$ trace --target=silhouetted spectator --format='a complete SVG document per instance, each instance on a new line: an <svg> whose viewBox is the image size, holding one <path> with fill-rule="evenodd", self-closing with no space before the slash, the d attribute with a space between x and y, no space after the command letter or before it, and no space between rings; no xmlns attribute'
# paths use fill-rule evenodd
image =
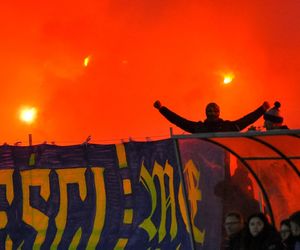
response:
<svg viewBox="0 0 300 250"><path fill-rule="evenodd" d="M178 115L170 110L166 107L162 105L160 101L156 101L153 106L158 109L161 114L169 121L185 131L191 133L200 133L217 132L240 131L253 123L261 117L270 106L268 102L264 102L261 106L254 111L239 119L234 121L224 120L220 118L220 110L219 106L215 103L209 103L206 107L206 114L207 118L204 122L200 121L197 122L188 120Z"/></svg>
<svg viewBox="0 0 300 250"><path fill-rule="evenodd" d="M283 245L284 249L287 250L294 250L294 241L293 237L291 233L290 222L288 219L284 219L286 220L282 220L280 224L280 232L281 238Z"/></svg>
<svg viewBox="0 0 300 250"><path fill-rule="evenodd" d="M252 214L260 211L260 206L258 201L254 197L253 184L251 179L247 170L240 161L237 161L237 168L232 176L227 176L226 179L216 184L215 189L215 194L222 199L223 208L225 214L233 210L238 209L241 214L243 218L247 218Z"/></svg>
<svg viewBox="0 0 300 250"><path fill-rule="evenodd" d="M283 125L283 118L280 114L280 110L279 109L281 105L280 102L277 101L274 103L274 107L273 107L267 111L264 115L264 118L265 122L264 123L264 127L267 129L265 130L282 129L287 129L289 128L285 125Z"/></svg>

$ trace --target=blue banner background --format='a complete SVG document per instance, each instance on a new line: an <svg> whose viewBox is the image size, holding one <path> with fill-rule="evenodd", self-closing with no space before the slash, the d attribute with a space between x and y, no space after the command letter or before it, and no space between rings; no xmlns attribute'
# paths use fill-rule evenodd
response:
<svg viewBox="0 0 300 250"><path fill-rule="evenodd" d="M96 198L95 179L93 168L104 168L104 176L106 199L105 220L100 239L97 245L97 249L112 249L116 248L137 249L191 249L189 236L182 218L180 210L176 209L176 218L178 225L178 231L175 238L171 240L169 232L170 224L170 211L167 207L166 226L167 235L159 242L157 233L151 241L147 232L138 226L150 216L152 201L148 191L140 182L141 165L143 164L151 176L155 162L164 167L167 161L173 168L175 197L178 193L180 179L178 173L178 166L176 160L175 149L172 139L163 141L142 143L135 142L124 144L127 166L123 168L120 167L116 145L85 145L60 147L51 145L42 145L31 147L23 147L1 146L0 151L0 174L3 170L13 169L13 199L10 204L7 199L7 186L0 182L0 210L7 214L7 224L0 229L0 246L3 250L7 245L7 241L11 240L13 248L32 249L36 236L36 230L22 220L23 199L21 172L32 171L49 169L50 196L46 201L41 195L41 187L33 185L29 187L30 206L49 217L49 223L45 231L45 241L41 244L41 249L48 249L53 242L57 231L55 219L59 213L61 195L57 170L67 169L67 174L71 174L76 169L84 168L84 182L86 186L86 196L83 201L80 196L80 186L76 181L67 184L67 219L61 240L58 245L57 249L68 249L78 229L81 229L81 236L78 245L78 249L85 249L91 235L96 211L94 207ZM160 184L157 177L153 177L153 181L157 194L157 204L151 219L157 229L161 222ZM124 223L124 209L133 209L133 214L130 223ZM131 193L125 195L122 182L126 179L130 181ZM125 244L117 244L121 238ZM168 187L165 195L169 195ZM178 202L176 197L176 207L178 208Z"/></svg>
<svg viewBox="0 0 300 250"><path fill-rule="evenodd" d="M195 220L196 227L202 230L205 230L205 236L203 244L197 243L196 241L196 249L220 249L222 238L222 225L223 207L221 199L215 193L215 188L218 183L224 181L225 167L225 151L221 148L209 142L197 139L181 139L179 142L179 149L182 165L185 166L188 161L192 160L199 172L200 176L198 184L198 188L201 192L202 196L201 200L197 202L197 212ZM185 177L185 181L188 181L187 174L187 170L184 171Z"/></svg>

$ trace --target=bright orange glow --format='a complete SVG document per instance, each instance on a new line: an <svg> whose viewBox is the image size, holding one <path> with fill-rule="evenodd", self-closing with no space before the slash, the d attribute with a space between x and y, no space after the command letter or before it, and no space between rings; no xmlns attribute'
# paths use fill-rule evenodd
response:
<svg viewBox="0 0 300 250"><path fill-rule="evenodd" d="M29 107L31 108L22 108L20 112L20 119L24 122L28 124L30 124L34 122L36 118L37 114L37 109L33 107Z"/></svg>
<svg viewBox="0 0 300 250"><path fill-rule="evenodd" d="M90 56L87 56L84 60L84 66L87 67L90 61Z"/></svg>
<svg viewBox="0 0 300 250"><path fill-rule="evenodd" d="M81 143L91 134L94 143L107 143L125 141L131 136L134 140L152 140L169 137L169 128L173 127L174 134L183 132L167 121L153 107L153 102L158 99L167 107L189 120L197 121L205 119L205 106L210 102L215 102L221 107L221 118L228 120L235 120L254 110L265 101L269 101L271 105L278 99L282 104L281 109L285 124L292 129L300 128L300 73L299 69L300 55L300 31L300 8L295 4L300 1L287 1L273 0L271 6L265 1L242 1L234 0L230 6L221 1L171 1L147 0L133 1L126 5L124 1L92 0L87 4L83 1L60 0L43 1L31 0L29 5L24 1L6 1L1 7L0 22L7 24L1 30L0 49L1 55L5 60L0 61L1 90L0 95L0 116L2 120L0 145L5 142L12 144L17 141L28 140L21 138L28 133L26 126L20 122L17 111L21 105L29 103L38 108L38 117L31 129L36 142L53 141L60 145ZM231 83L224 82L224 75L234 73L235 77ZM257 128L263 126L263 117L254 124Z"/></svg>
<svg viewBox="0 0 300 250"><path fill-rule="evenodd" d="M224 77L223 83L226 84L228 84L232 82L234 78L234 75L232 74L226 74Z"/></svg>

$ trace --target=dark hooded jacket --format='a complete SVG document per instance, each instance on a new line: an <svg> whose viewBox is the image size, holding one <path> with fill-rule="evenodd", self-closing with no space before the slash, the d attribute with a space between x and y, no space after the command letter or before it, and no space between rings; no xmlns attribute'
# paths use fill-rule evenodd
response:
<svg viewBox="0 0 300 250"><path fill-rule="evenodd" d="M192 133L200 133L219 132L240 131L253 123L261 117L265 112L263 106L260 106L259 108L243 117L239 119L234 121L224 120L220 118L216 121L208 121L207 118L204 122L200 121L197 122L188 120L178 115L166 107L162 106L159 110L162 115L168 120L175 125L187 132Z"/></svg>
<svg viewBox="0 0 300 250"><path fill-rule="evenodd" d="M286 240L282 241L283 247L284 250L294 250L295 248L295 242L296 240L291 234Z"/></svg>
<svg viewBox="0 0 300 250"><path fill-rule="evenodd" d="M294 222L295 223L299 226L300 226L300 210L298 211L297 211L290 216L289 220ZM294 250L300 250L300 235L295 236L294 234L294 244L295 242Z"/></svg>
<svg viewBox="0 0 300 250"><path fill-rule="evenodd" d="M223 246L223 250L240 250L241 245L242 233L243 232L239 232L235 234L229 238L225 241Z"/></svg>

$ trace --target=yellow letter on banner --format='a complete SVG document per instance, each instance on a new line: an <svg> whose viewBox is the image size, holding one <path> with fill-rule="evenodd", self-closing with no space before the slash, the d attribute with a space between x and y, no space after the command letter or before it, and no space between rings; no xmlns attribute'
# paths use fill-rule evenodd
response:
<svg viewBox="0 0 300 250"><path fill-rule="evenodd" d="M56 170L59 179L60 195L60 206L59 211L55 219L57 230L55 238L52 244L51 249L56 249L61 240L66 225L67 219L67 209L68 205L67 194L67 184L78 183L79 187L79 191L81 200L85 200L87 193L87 184L85 178L85 174L86 168L74 168L70 169L60 169ZM105 217L106 199L104 181L103 173L104 169L102 168L92 168L94 175L95 184L96 192L96 208L95 222L93 226L92 236L90 238L86 249L94 249L98 242L103 228ZM79 242L79 240L74 240L71 242ZM74 237L79 235L81 238L81 234L76 234Z"/></svg>
<svg viewBox="0 0 300 250"><path fill-rule="evenodd" d="M95 206L96 214L95 216L93 230L87 246L87 249L95 249L97 244L100 239L105 220L106 202L106 195L104 179L103 172L104 174L104 168L92 168L92 170L94 174L94 178L96 193L96 202Z"/></svg>
<svg viewBox="0 0 300 250"><path fill-rule="evenodd" d="M155 211L157 204L157 194L154 182L151 176L144 165L144 163L142 163L140 176L140 180L150 194L151 198L151 212L148 218L147 218L138 226L144 229L148 233L150 242L153 239L157 232L157 230L154 224L151 219Z"/></svg>
<svg viewBox="0 0 300 250"><path fill-rule="evenodd" d="M14 170L10 169L0 170L0 185L5 185L6 187L6 198L9 204L11 204L14 197L13 182L13 177L12 179L13 171ZM4 211L0 211L0 229L1 229L5 228L8 221L6 212Z"/></svg>
<svg viewBox="0 0 300 250"><path fill-rule="evenodd" d="M195 223L195 219L198 209L198 201L202 200L202 196L201 191L199 185L200 177L200 173L199 171L192 160L189 160L186 164L184 168L185 179L187 183L187 187L188 199L190 203L191 211L191 221L193 234L196 242L201 243L205 242L204 241L205 234L205 230L201 231L196 227Z"/></svg>
<svg viewBox="0 0 300 250"><path fill-rule="evenodd" d="M6 189L6 198L9 204L11 204L14 197L13 180L13 174L14 170L12 169L5 169L0 171L0 185L5 185ZM8 221L6 212L4 211L0 211L0 229L4 229L6 226ZM5 249L8 250L12 249L13 244L11 239L10 238L8 234L5 240Z"/></svg>
<svg viewBox="0 0 300 250"><path fill-rule="evenodd" d="M67 184L76 183L78 183L79 187L79 193L82 200L86 198L87 193L85 177L84 172L85 174L86 168L73 168L71 169L57 169L56 171L58 175L59 180L60 200L60 204L59 211L55 219L57 230L55 238L52 244L51 249L57 249L57 247L60 242L66 225L67 219L67 209L68 205L67 196Z"/></svg>
<svg viewBox="0 0 300 250"><path fill-rule="evenodd" d="M160 185L161 197L161 220L158 232L159 232L159 243L165 238L166 234L167 209L170 208L171 210L171 220L170 231L171 239L175 238L177 234L177 225L176 210L174 193L173 172L173 167L167 162L164 168L155 161L153 169L152 176L150 176L146 168L142 164L141 171L141 179L148 192L150 192L152 203L152 208L150 216L142 222L141 227L148 232L151 240L155 235L157 231L151 219L155 211L157 202L156 203L157 195L156 190L154 182L154 177L157 177ZM169 196L166 195L165 176L169 177L168 178L169 190Z"/></svg>
<svg viewBox="0 0 300 250"><path fill-rule="evenodd" d="M188 215L187 208L185 202L184 194L183 191L183 187L182 183L180 183L179 188L178 195L178 199L180 211L184 222L185 223L187 232L190 233L191 230L188 221Z"/></svg>
<svg viewBox="0 0 300 250"><path fill-rule="evenodd" d="M40 211L35 208L31 207L30 202L30 197L29 186L38 186L41 188L40 193L41 197L43 197L46 201L49 199L50 191L49 177L50 169L36 169L34 170L22 171L21 174L22 180L23 202L23 214L22 218L24 222L31 226L37 231L37 235L34 244L33 249L40 249L41 244L45 241L46 231L47 230L49 217Z"/></svg>

